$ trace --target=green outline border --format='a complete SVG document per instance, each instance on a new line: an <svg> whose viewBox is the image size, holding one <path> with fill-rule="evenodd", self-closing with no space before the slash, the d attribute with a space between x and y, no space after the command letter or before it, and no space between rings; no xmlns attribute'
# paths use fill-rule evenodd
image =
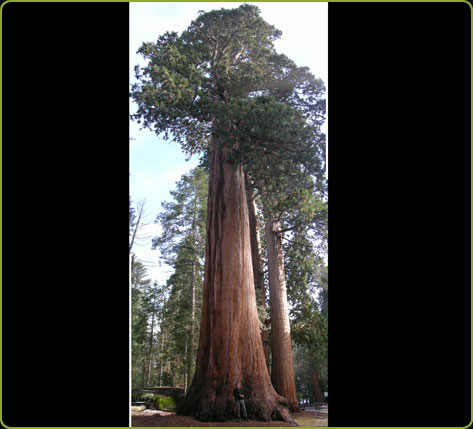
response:
<svg viewBox="0 0 473 429"><path fill-rule="evenodd" d="M473 107L472 103L473 97L473 5L465 0L358 0L297 0L297 2L344 3L413 3L465 3L469 6L471 11L470 18L470 39L471 43L470 48L472 54L470 58L470 82L471 86L470 101L471 111L470 120L470 148L472 148L473 112ZM66 3L70 2L85 3L122 3L149 2L158 3L161 1L145 0L68 0L8 0L0 6L0 28L2 27L3 13L3 7L9 3ZM3 78L0 82L0 95L1 99L0 108L0 129L2 129L3 111ZM0 175L0 213L3 213L3 185L2 178ZM0 70L2 70L3 63L2 40L2 35L0 32ZM3 344L2 329L0 329L0 364L3 354ZM1 386L0 399L3 396L3 376L2 371L3 367L0 365L0 382ZM4 428L11 428L5 424L2 419L2 408L4 403L0 400L0 422ZM0 248L0 272L3 272L3 245ZM471 280L473 273L473 253L472 251L470 270L470 292L471 290ZM470 250L473 237L473 217L471 217L470 222L471 229L470 238ZM291 1L277 0L257 0L263 2L281 2L288 3ZM71 429L98 429L104 427L89 427L85 428L77 427L67 427ZM470 361L471 375L470 383L473 381L473 360ZM0 279L0 305L3 305L1 292L3 283ZM3 244L3 224L0 227L0 239ZM470 172L470 183L473 189L473 172ZM424 427L403 427L403 429L421 429ZM473 318L470 312L470 327L473 328ZM0 147L3 147L3 136L0 134ZM470 167L473 163L473 149L471 152ZM470 422L465 428L472 426L473 420L471 416ZM0 161L3 165L2 151L0 149ZM471 294L470 305L470 309L473 302L473 294ZM11 427L19 429L30 429L26 427ZM185 0L181 2L198 2L193 0ZM382 427L386 429L399 429L394 427ZM470 199L470 209L473 209L473 203ZM457 427L445 427L445 429L457 429ZM327 426L336 429L345 429L333 426ZM473 348L470 343L470 352L473 352ZM212 2L216 2L220 0L205 0ZM124 427L112 427L114 429L120 429ZM473 394L472 396L472 406L473 404ZM50 429L48 426L43 428ZM231 1L223 0L231 3Z"/></svg>

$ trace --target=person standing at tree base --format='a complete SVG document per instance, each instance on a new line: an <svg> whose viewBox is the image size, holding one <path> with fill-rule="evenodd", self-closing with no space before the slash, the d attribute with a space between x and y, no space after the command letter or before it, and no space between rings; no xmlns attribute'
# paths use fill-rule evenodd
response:
<svg viewBox="0 0 473 429"><path fill-rule="evenodd" d="M247 417L246 408L244 400L244 395L240 388L240 383L238 383L235 388L233 392L235 398L237 414L237 418L240 423L241 419L241 410L243 414L243 418L247 421L250 421Z"/></svg>

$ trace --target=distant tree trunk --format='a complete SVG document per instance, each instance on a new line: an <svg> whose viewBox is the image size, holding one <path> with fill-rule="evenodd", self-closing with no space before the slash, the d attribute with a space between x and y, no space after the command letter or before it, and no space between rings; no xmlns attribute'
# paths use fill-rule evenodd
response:
<svg viewBox="0 0 473 429"><path fill-rule="evenodd" d="M163 383L162 384L163 374L163 364L162 359L163 361L164 342L164 336L163 325L162 323L160 327L161 333L161 351L159 361L160 369L159 374L160 372L159 379L159 387L162 387Z"/></svg>
<svg viewBox="0 0 473 429"><path fill-rule="evenodd" d="M274 419L294 422L285 404L287 400L277 394L271 384L266 367L258 321L251 255L247 205L243 170L241 166L233 166L227 161L230 149L223 147L219 138L214 136L211 145L206 250L201 327L195 375L186 398L178 409L178 414L191 415L202 421L223 421L234 418L235 402L232 393L238 381L242 383L248 415L257 419L267 421Z"/></svg>
<svg viewBox="0 0 473 429"><path fill-rule="evenodd" d="M151 359L153 342L154 326L154 322L155 316L153 312L152 317L151 328L149 345L147 363L147 371L145 385L144 387L148 387L150 379L151 365Z"/></svg>
<svg viewBox="0 0 473 429"><path fill-rule="evenodd" d="M196 293L195 288L196 266L195 260L196 256L195 251L194 251L192 263L191 280L191 318L190 325L188 331L187 363L186 378L186 385L185 390L187 394L188 388L191 382L192 378L192 370L194 346L194 331L195 317ZM192 232L192 236L195 244L197 239L196 234L197 227L196 222L197 200L197 190L194 197L194 208L193 213Z"/></svg>
<svg viewBox="0 0 473 429"><path fill-rule="evenodd" d="M278 232L281 228L280 221L275 219L269 214L267 214L265 224L267 247L271 324L272 367L271 376L272 382L276 391L287 399L290 411L298 411L298 405L295 386L289 318L285 277L284 264L282 245L282 239Z"/></svg>
<svg viewBox="0 0 473 429"><path fill-rule="evenodd" d="M258 306L266 307L266 290L264 280L263 264L261 254L260 238L259 233L257 213L254 192L252 187L249 182L248 178L245 174L246 188L248 191L248 204L249 220L250 236L253 271L255 287L260 291ZM269 361L270 347L269 335L267 329L262 329L261 334L266 364L269 374L270 372L270 365ZM266 328L267 318L263 322Z"/></svg>
<svg viewBox="0 0 473 429"><path fill-rule="evenodd" d="M130 275L132 276L133 271L134 267L134 262L135 256L134 252L132 255L131 253L131 258ZM134 287L134 283L135 282L131 281L132 288Z"/></svg>
<svg viewBox="0 0 473 429"><path fill-rule="evenodd" d="M191 289L191 319L190 324L188 327L186 349L186 377L185 390L187 394L187 392L192 379L193 350L194 336L195 310L195 261L192 262Z"/></svg>
<svg viewBox="0 0 473 429"><path fill-rule="evenodd" d="M131 254L133 246L139 230L142 228L142 217L145 216L144 213L144 208L145 204L144 200L137 203L137 213L138 217L133 229L132 236L129 245L129 253Z"/></svg>
<svg viewBox="0 0 473 429"><path fill-rule="evenodd" d="M187 368L186 371L184 373L184 392L187 393L189 385ZM188 335L186 336L185 351L185 355L188 356Z"/></svg>
<svg viewBox="0 0 473 429"><path fill-rule="evenodd" d="M313 394L316 402L325 402L324 397L321 392L319 385L317 374L313 368L311 368L310 371L312 388Z"/></svg>
<svg viewBox="0 0 473 429"><path fill-rule="evenodd" d="M141 381L141 388L145 388L146 378L146 356L143 356L143 365Z"/></svg>
<svg viewBox="0 0 473 429"><path fill-rule="evenodd" d="M169 386L172 387L174 386L174 370L173 372L172 364L170 360L168 360L168 369L169 379L170 381Z"/></svg>

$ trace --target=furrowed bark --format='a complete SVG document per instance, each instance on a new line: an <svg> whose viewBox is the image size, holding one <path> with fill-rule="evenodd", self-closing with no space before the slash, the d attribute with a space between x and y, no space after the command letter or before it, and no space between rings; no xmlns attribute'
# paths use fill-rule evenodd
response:
<svg viewBox="0 0 473 429"><path fill-rule="evenodd" d="M310 371L312 385L312 389L314 397L316 402L325 402L324 396L322 394L319 385L317 374L313 368L311 368Z"/></svg>
<svg viewBox="0 0 473 429"><path fill-rule="evenodd" d="M299 408L297 400L294 377L292 350L286 287L282 244L282 240L278 232L281 228L280 222L267 213L265 224L267 247L270 304L272 361L271 380L276 391L287 399L289 409L293 412L298 411Z"/></svg>
<svg viewBox="0 0 473 429"><path fill-rule="evenodd" d="M249 219L250 237L252 257L252 261L255 287L260 291L258 303L259 307L266 307L266 290L264 281L263 264L261 255L261 251L259 231L256 204L254 197L254 191L250 184L247 176L245 175L246 188L248 191L248 205ZM270 372L270 366L269 362L270 346L269 335L267 329L262 329L261 334L266 364L269 374ZM266 328L267 318L263 322Z"/></svg>
<svg viewBox="0 0 473 429"><path fill-rule="evenodd" d="M195 374L190 389L178 411L182 415L191 415L202 421L225 421L235 417L235 403L232 392L239 381L245 394L245 401L249 417L263 421L282 420L296 424L285 405L286 401L273 388L267 371L258 322L252 265L247 206L243 171L241 166L233 167L227 160L230 149L223 147L219 138L214 137L212 142L210 166L206 252L201 327Z"/></svg>

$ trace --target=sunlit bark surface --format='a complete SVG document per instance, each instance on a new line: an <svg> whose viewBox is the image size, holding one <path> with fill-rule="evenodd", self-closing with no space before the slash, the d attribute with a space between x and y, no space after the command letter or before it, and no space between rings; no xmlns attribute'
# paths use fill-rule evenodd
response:
<svg viewBox="0 0 473 429"><path fill-rule="evenodd" d="M253 269L255 288L260 291L257 302L259 307L266 307L266 291L264 279L263 266L260 241L259 228L256 205L253 191L247 180L246 183L248 191L248 202L249 222ZM263 343L263 348L268 372L270 372L269 353L270 355L270 346L268 330L266 328L266 320L263 320L264 327L261 331L261 335Z"/></svg>
<svg viewBox="0 0 473 429"><path fill-rule="evenodd" d="M270 216L267 216L265 228L266 232L268 261L269 289L271 316L271 332L272 364L271 377L272 383L276 391L287 399L289 407L291 411L297 411L298 407L294 377L293 363L287 297L283 256L282 241L278 232L281 228L280 222L274 219Z"/></svg>
<svg viewBox="0 0 473 429"><path fill-rule="evenodd" d="M191 415L202 421L223 421L235 418L235 402L232 393L237 382L241 384L249 417L265 421L272 420L293 421L285 405L286 401L273 388L267 371L258 321L252 265L247 204L243 171L241 167L234 168L226 161L229 149L222 148L219 139L214 138L211 150L208 208L206 253L202 317L196 371L188 394L178 410L178 414Z"/></svg>

